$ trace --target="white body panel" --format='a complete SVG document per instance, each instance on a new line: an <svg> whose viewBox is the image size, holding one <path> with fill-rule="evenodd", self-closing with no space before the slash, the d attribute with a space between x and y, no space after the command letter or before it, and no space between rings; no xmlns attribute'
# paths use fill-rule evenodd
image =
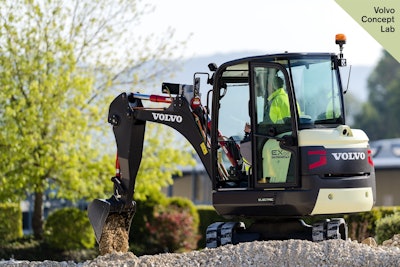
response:
<svg viewBox="0 0 400 267"><path fill-rule="evenodd" d="M350 129L350 127L345 125L341 125L336 128L307 129L299 131L298 141L300 147L305 146L322 146L326 148L343 148L347 147L360 148L364 148L368 146L368 142L369 140L366 134L362 130L354 129Z"/></svg>
<svg viewBox="0 0 400 267"><path fill-rule="evenodd" d="M371 186L366 188L356 188L334 189L320 189L315 206L311 214L313 215L320 214L329 214L342 213L359 212L368 211L372 209L374 203L373 196L373 192Z"/></svg>

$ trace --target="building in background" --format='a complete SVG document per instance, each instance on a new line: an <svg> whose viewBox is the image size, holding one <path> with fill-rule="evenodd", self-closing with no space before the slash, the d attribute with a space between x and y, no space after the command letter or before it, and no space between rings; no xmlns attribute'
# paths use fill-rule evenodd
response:
<svg viewBox="0 0 400 267"><path fill-rule="evenodd" d="M182 176L177 176L173 177L174 183L166 188L162 191L169 197L175 196L184 197L189 199L196 205L212 205L212 184L210 179L206 171L199 158L196 155L197 164L193 167L187 167L182 169Z"/></svg>
<svg viewBox="0 0 400 267"><path fill-rule="evenodd" d="M400 206L400 195L398 191L400 188L400 138L398 139L385 139L370 142L376 175L376 183L377 199L375 205L378 206Z"/></svg>

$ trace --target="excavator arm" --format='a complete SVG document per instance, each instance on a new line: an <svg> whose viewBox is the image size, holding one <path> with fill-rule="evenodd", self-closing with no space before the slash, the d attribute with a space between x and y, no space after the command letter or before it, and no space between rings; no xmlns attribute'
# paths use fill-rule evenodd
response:
<svg viewBox="0 0 400 267"><path fill-rule="evenodd" d="M135 94L130 94L122 93L111 103L108 118L108 122L113 125L113 130L116 141L120 171L120 177L121 185L126 192L121 199L125 201L133 199L136 176L141 162L143 146L145 127L147 121L159 123L167 125L173 128L183 135L188 140L199 155L208 172L210 173L210 163L209 152L204 138L200 131L202 131L195 122L195 118L188 103L184 97L180 96L171 99L171 104L166 108L147 108L143 107L142 100L135 97Z"/></svg>
<svg viewBox="0 0 400 267"><path fill-rule="evenodd" d="M179 94L174 97L169 97L154 95L146 95L131 93L123 93L114 99L109 108L108 121L113 127L117 148L116 171L116 175L111 179L114 184L114 194L108 199L96 199L88 206L88 216L94 230L97 242L100 244L105 230L111 222L109 218L116 217L120 223L118 227L122 227L125 232L129 233L130 225L136 209L136 205L133 200L136 178L142 157L145 130L147 121L159 123L167 125L173 128L182 134L191 144L199 156L209 175L211 174L211 165L207 134L208 122L204 120L204 108L200 105L190 105L183 93ZM162 108L147 108L143 106L142 101L144 99L156 102L160 102L169 103L169 106Z"/></svg>

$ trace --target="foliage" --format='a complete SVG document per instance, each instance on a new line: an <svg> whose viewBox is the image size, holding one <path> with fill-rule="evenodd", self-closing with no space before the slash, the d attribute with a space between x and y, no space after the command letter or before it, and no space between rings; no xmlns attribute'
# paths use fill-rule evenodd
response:
<svg viewBox="0 0 400 267"><path fill-rule="evenodd" d="M348 226L349 232L348 230L349 236L352 240L356 240L360 242L369 237L374 237L376 234L376 223L382 218L389 215L394 214L399 207L373 207L371 211L351 214L345 215L344 217Z"/></svg>
<svg viewBox="0 0 400 267"><path fill-rule="evenodd" d="M159 249L159 252L180 252L193 250L197 248L197 241L201 238L198 234L198 224L195 223L195 218L192 214L190 208L180 207L171 202L168 206L156 206L154 210L153 220L146 223L146 225L150 233L149 237Z"/></svg>
<svg viewBox="0 0 400 267"><path fill-rule="evenodd" d="M0 203L0 243L7 242L11 240L16 239L22 237L22 212L19 204L11 203Z"/></svg>
<svg viewBox="0 0 400 267"><path fill-rule="evenodd" d="M35 236L40 237L42 224L42 194L49 189L55 189L58 198L74 200L96 196L105 196L106 187L111 192L109 177L113 173L114 147L107 144L111 140L109 128L105 124L108 104L120 89L129 90L139 84L172 70L165 68L165 59L176 56L177 48L184 44L173 40L174 30L167 29L164 36L155 36L150 33L139 34L141 16L151 11L151 7L141 4L140 0L83 0L62 1L58 0L7 1L1 0L0 19L0 124L2 128L0 135L0 200L17 201L24 199L27 194L32 193L36 194L33 221ZM147 151L150 155L150 166L158 155L156 151ZM152 185L157 182L162 173L158 173L152 179ZM168 167L165 175L169 176L176 169ZM160 156L166 157L170 150L164 149ZM162 183L170 182L168 176ZM172 152L172 160L176 158Z"/></svg>
<svg viewBox="0 0 400 267"><path fill-rule="evenodd" d="M375 233L375 225L376 221L380 219L382 214L380 209L375 208L368 212L364 212L347 215L344 217L348 226L348 232L350 240L357 240L360 242L369 237L373 237Z"/></svg>
<svg viewBox="0 0 400 267"><path fill-rule="evenodd" d="M145 200L141 200L137 201L137 211L133 219L130 232L130 249L134 254L139 256L144 255L149 255L166 252L190 250L197 248L197 242L200 237L198 234L199 216L196 208L190 200L180 197L168 198L160 192L158 196L152 195ZM172 232L168 232L170 228L169 227L173 228ZM160 225L162 224L170 225L168 227ZM182 235L183 232L187 234L186 237Z"/></svg>
<svg viewBox="0 0 400 267"><path fill-rule="evenodd" d="M147 254L150 255L158 253L157 249L155 248L153 243L149 240L150 232L146 226L146 222L151 221L153 217L154 212L153 211L155 206L160 205L166 205L168 199L160 191L158 195L151 195L145 200L136 200L136 212L133 218L129 234L129 239L130 249L134 254L139 256Z"/></svg>
<svg viewBox="0 0 400 267"><path fill-rule="evenodd" d="M376 239L378 244L382 244L383 241L388 240L397 234L400 234L400 214L399 212L386 216L382 218L376 222Z"/></svg>
<svg viewBox="0 0 400 267"><path fill-rule="evenodd" d="M196 207L193 203L192 201L187 198L181 197L172 197L167 199L168 201L168 206L171 206L179 208L177 209L187 210L192 218L193 218L193 223L196 228L199 226L199 215Z"/></svg>
<svg viewBox="0 0 400 267"><path fill-rule="evenodd" d="M0 73L0 85L2 89L0 95L1 116L0 124L4 126L0 138L0 149L7 152L7 160L0 163L0 168L3 172L3 177L15 181L9 184L3 179L0 194L1 199L9 198L14 200L23 198L26 192L44 192L46 188L60 186L59 197L75 199L88 195L88 191L101 193L103 182L89 187L88 180L94 177L104 178L104 172L109 171L108 158L100 153L91 137L91 133L105 111L103 107L103 100L98 102L99 105L90 105L88 100L93 96L95 88L94 74L92 70L79 68L74 46L63 35L66 16L59 3L50 1L38 3L34 1L16 1L12 3L2 3L0 26L1 32L0 64L2 69Z"/></svg>
<svg viewBox="0 0 400 267"><path fill-rule="evenodd" d="M44 228L44 239L47 244L56 249L64 250L83 249L89 249L94 247L95 243L95 238L94 233L86 213L76 208L63 208L57 210L50 214L46 221Z"/></svg>
<svg viewBox="0 0 400 267"><path fill-rule="evenodd" d="M32 237L34 236L26 235L24 237L9 242L3 245L0 245L0 259L28 260L29 261L43 261L47 260L58 261L67 261L82 262L93 259L98 256L98 249L83 249L75 250L61 251L50 246L42 241L38 241Z"/></svg>
<svg viewBox="0 0 400 267"><path fill-rule="evenodd" d="M363 104L362 108L358 115L355 116L355 127L363 129L367 134L371 140L400 137L400 122L398 119L398 115L400 112L400 64L388 53L384 51L383 55L368 79L368 87L369 93L368 102Z"/></svg>

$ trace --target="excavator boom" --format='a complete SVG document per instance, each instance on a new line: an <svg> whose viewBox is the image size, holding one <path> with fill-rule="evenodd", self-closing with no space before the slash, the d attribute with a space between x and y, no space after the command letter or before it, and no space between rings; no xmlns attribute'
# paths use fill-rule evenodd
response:
<svg viewBox="0 0 400 267"><path fill-rule="evenodd" d="M116 167L117 171L116 175L111 179L114 184L114 194L108 199L96 199L88 206L88 213L89 219L94 229L97 242L100 242L104 226L108 217L112 214L118 214L124 217L124 226L128 232L133 217L136 209L136 205L133 199L136 177L142 157L143 145L146 121L156 122L170 126L174 128L188 139L198 154L207 171L211 174L210 167L210 156L209 149L207 145L207 134L205 129L207 126L200 123L201 118L205 116L202 105L195 105L195 113L182 92L181 94L174 97L157 95L148 95L133 93L129 94L123 93L114 99L109 108L108 122L112 124L117 146L117 150ZM170 104L165 108L147 108L143 107L142 100Z"/></svg>

